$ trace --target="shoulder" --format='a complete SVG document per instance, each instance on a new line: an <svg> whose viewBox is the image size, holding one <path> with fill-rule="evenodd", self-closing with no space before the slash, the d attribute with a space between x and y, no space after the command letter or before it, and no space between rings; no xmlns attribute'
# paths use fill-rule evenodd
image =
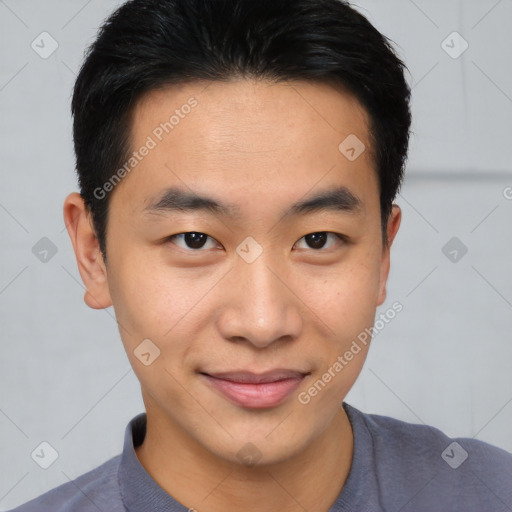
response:
<svg viewBox="0 0 512 512"><path fill-rule="evenodd" d="M385 451L400 451L401 459L406 455L411 454L415 456L426 457L434 456L442 461L449 462L449 467L462 466L466 460L474 459L487 466L489 470L505 468L512 469L512 454L502 449L482 441L472 438L461 437L451 438L437 428L428 425L411 423L385 416L373 414L367 414L357 411L371 434L376 446Z"/></svg>
<svg viewBox="0 0 512 512"><path fill-rule="evenodd" d="M117 455L89 472L85 473L73 480L65 483L26 503L12 510L11 512L95 512L99 510L109 510L109 512L124 512L120 495L117 475L121 455Z"/></svg>
<svg viewBox="0 0 512 512"><path fill-rule="evenodd" d="M391 489L395 496L402 497L402 503L409 501L410 509L422 510L420 503L436 499L438 503L449 504L451 510L479 510L478 506L484 506L494 510L509 510L512 505L512 454L502 449L476 439L460 437L451 438L438 429L427 425L410 423L385 416L363 413L349 406L349 417L359 419L359 426L364 425L370 435L373 455L373 471L384 495Z"/></svg>

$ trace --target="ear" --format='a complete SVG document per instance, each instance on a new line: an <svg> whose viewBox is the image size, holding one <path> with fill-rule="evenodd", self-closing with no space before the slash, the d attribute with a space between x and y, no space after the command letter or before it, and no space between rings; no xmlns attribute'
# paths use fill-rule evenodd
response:
<svg viewBox="0 0 512 512"><path fill-rule="evenodd" d="M106 266L104 262L93 226L92 217L81 196L75 192L66 197L63 210L65 224L73 246L80 274L86 290L84 300L87 305L94 309L103 309L112 305L108 286Z"/></svg>
<svg viewBox="0 0 512 512"><path fill-rule="evenodd" d="M394 204L388 220L386 230L388 243L383 246L381 264L379 290L377 300L377 305L379 306L386 300L386 285L390 268L390 249L400 226L401 218L401 210L398 205Z"/></svg>

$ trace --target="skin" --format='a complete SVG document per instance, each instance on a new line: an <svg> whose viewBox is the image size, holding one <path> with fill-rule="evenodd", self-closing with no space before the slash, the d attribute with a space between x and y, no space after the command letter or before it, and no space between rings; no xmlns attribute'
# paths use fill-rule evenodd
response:
<svg viewBox="0 0 512 512"><path fill-rule="evenodd" d="M331 86L301 82L279 84L243 79L225 83L191 83L148 93L134 108L132 120L132 148L139 148L156 127L193 95L199 103L115 188L111 196L107 235L107 264L103 260L87 209L77 192L66 197L64 215L86 291L84 301L92 308L114 307L124 347L140 383L148 420L146 438L136 453L142 465L162 488L183 504L200 512L282 510L327 511L339 494L348 476L353 452L352 428L340 405L361 371L369 347L365 347L305 406L297 399L347 350L358 334L373 325L376 308L385 301L391 244L399 228L401 212L395 205L387 224L388 246L382 243L378 182L371 153L367 112L352 96ZM260 373L277 367L310 372L282 404L266 409L249 409L232 403L206 383L199 371L213 372L242 370ZM232 218L202 211L144 213L151 201L171 185L238 206L240 212ZM297 200L340 186L348 188L362 203L358 211L322 211L284 218L282 212ZM356 134L367 148L355 161L348 160L337 147L349 134ZM160 349L160 356L146 367L134 354L136 347L147 337ZM235 250L250 235L264 250L256 260L248 264ZM167 238L185 232L202 232L212 237L202 249L188 248L183 237ZM262 455L256 465L246 465L236 455L250 441ZM330 234L324 247L312 247L304 237L317 232L343 233L345 242Z"/></svg>

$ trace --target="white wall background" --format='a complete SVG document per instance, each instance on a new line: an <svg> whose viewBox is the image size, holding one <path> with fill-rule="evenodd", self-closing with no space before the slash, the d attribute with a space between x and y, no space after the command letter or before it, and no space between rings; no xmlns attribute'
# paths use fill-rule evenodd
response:
<svg viewBox="0 0 512 512"><path fill-rule="evenodd" d="M382 310L399 300L405 309L374 340L366 366L346 401L364 410L437 426L449 435L475 437L512 451L512 198L512 131L512 0L358 0L359 7L379 29L395 41L412 74L414 127L407 178L398 201L405 217L394 249L388 299ZM85 307L81 282L62 216L63 197L76 188L72 147L70 108L71 88L85 48L93 39L100 23L119 3L112 0L0 0L0 323L2 350L0 361L0 508L8 509L85 472L121 451L125 423L143 409L139 386L122 347L112 310L94 311ZM29 455L44 439L57 449L60 458L46 471L35 464ZM31 43L42 31L48 31L60 46L48 59L42 59L31 47ZM470 46L459 58L451 58L440 44L454 31L458 31ZM455 264L444 255L441 248L455 235L468 247L468 253ZM36 259L31 248L43 237L49 237L58 251L46 264ZM451 37L445 42L456 52L461 45Z"/></svg>

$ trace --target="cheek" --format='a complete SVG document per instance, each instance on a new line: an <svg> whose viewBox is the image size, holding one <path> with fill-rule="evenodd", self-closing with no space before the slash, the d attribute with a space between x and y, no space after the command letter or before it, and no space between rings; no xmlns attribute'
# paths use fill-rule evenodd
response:
<svg viewBox="0 0 512 512"><path fill-rule="evenodd" d="M330 335L346 341L348 337L353 337L373 323L378 296L380 271L378 256L373 252L365 255L360 251L352 256L345 262L331 269L327 273L325 269L318 269L307 274L297 275L293 279L294 284L305 304L329 327Z"/></svg>
<svg viewBox="0 0 512 512"><path fill-rule="evenodd" d="M172 341L173 351L180 352L180 339L185 340L190 337L191 319L198 329L201 325L202 311L208 303L207 296L209 290L213 289L223 273L212 272L200 274L194 269L179 269L151 260L142 254L126 257L114 266L116 270L115 275L109 275L109 285L116 316L120 325L127 328L120 330L127 349L145 338L153 339L157 345L163 348Z"/></svg>
<svg viewBox="0 0 512 512"><path fill-rule="evenodd" d="M179 368L175 365L185 359L191 332L185 333L184 327L198 300L197 296L200 292L190 281L177 276L168 269L136 259L124 258L121 265L116 267L116 275L109 276L109 284L116 316L122 341L133 369L146 392L154 398L153 391L164 400L169 400L178 407L184 408L187 404L182 402L183 398L179 392L180 387L174 380L179 377ZM146 353L150 354L147 359L142 356Z"/></svg>

